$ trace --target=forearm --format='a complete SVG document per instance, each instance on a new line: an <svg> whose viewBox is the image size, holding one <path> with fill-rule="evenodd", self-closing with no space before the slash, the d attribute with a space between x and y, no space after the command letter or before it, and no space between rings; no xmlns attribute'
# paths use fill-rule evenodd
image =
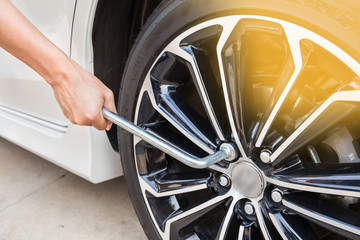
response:
<svg viewBox="0 0 360 240"><path fill-rule="evenodd" d="M103 106L116 113L113 94L102 82L93 75L86 71L73 61L57 47L53 44L34 26L21 14L9 0L0 0L0 46L39 73L53 88L55 97L59 104L64 114L69 120L75 124L84 125L91 125L100 130L105 129L110 129L111 123L102 117L101 111Z"/></svg>
<svg viewBox="0 0 360 240"><path fill-rule="evenodd" d="M67 69L71 64L70 59L58 48L53 44L19 12L9 0L0 0L0 46L7 51L28 65L36 71L51 85L57 84L61 79L65 79L64 75L67 71Z"/></svg>

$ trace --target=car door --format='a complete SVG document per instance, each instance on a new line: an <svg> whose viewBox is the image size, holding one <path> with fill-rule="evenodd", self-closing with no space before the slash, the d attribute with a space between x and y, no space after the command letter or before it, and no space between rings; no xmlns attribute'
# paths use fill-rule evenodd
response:
<svg viewBox="0 0 360 240"><path fill-rule="evenodd" d="M61 126L66 126L67 122L62 113L53 96L53 92L41 76L2 49L0 49L0 111L12 112L16 112L21 115L25 114L30 118L34 117ZM76 0L11 0L14 4L42 33L67 54L70 55L71 47L71 38L73 19Z"/></svg>

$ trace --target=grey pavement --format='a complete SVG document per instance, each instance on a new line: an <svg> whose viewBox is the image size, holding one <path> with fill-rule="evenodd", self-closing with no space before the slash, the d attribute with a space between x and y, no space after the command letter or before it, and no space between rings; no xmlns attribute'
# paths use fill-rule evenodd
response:
<svg viewBox="0 0 360 240"><path fill-rule="evenodd" d="M0 137L0 240L56 240L60 239L73 240L128 240L146 239L132 206L123 177L95 185L5 140Z"/></svg>

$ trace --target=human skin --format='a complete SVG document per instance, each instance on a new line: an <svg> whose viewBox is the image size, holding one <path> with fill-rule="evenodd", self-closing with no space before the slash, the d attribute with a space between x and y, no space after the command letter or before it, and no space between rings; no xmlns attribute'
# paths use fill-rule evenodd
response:
<svg viewBox="0 0 360 240"><path fill-rule="evenodd" d="M0 0L0 46L5 50L29 66L41 75L51 86L54 92L55 97L65 115L73 124L92 126L99 130L110 129L112 124L102 116L102 106L115 113L116 111L113 94L100 80L90 73L86 71L46 38L36 27L27 20L21 12L8 0Z"/></svg>

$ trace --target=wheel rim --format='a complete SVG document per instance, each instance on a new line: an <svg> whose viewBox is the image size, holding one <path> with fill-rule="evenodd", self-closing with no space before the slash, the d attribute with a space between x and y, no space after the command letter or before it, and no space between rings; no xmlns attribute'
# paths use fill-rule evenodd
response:
<svg viewBox="0 0 360 240"><path fill-rule="evenodd" d="M337 237L360 238L360 219L358 199L360 195L360 160L358 155L360 131L354 125L359 115L360 87L360 65L343 51L316 34L296 25L281 20L259 16L238 15L213 19L197 25L183 32L165 47L148 72L140 91L135 114L135 122L162 138L194 155L201 157L214 152L222 141L232 141L236 143L242 156L234 162L223 161L204 170L190 169L134 136L134 153L142 197L157 230L163 239L279 239L316 239Z"/></svg>

